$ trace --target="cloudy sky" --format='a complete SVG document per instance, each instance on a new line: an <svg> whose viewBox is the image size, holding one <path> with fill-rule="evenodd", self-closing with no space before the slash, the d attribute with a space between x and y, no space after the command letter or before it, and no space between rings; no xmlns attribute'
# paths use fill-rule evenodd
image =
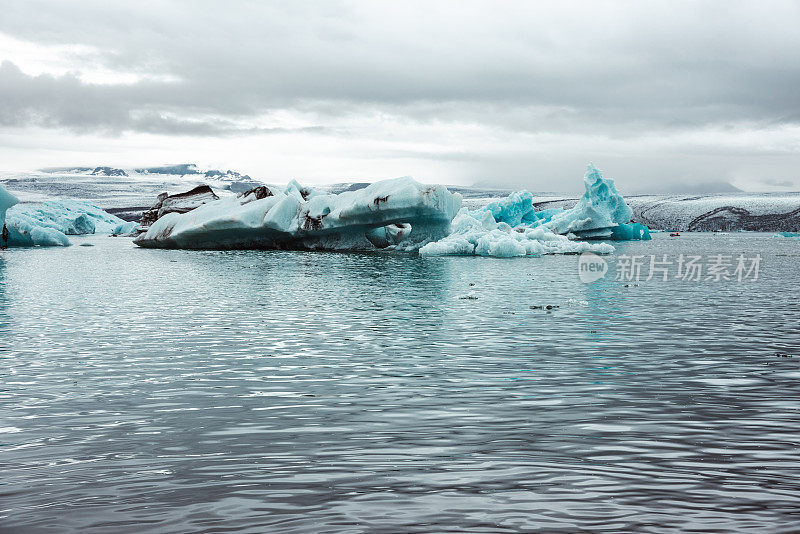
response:
<svg viewBox="0 0 800 534"><path fill-rule="evenodd" d="M586 163L592 160L628 191L659 190L726 181L746 190L800 190L800 3L760 1L657 2L434 1L151 2L0 0L0 169L18 170L60 165L135 165L193 162L216 168L231 168L271 182L297 178L308 183L372 180L410 174L426 182L520 186L547 191L576 189Z"/></svg>

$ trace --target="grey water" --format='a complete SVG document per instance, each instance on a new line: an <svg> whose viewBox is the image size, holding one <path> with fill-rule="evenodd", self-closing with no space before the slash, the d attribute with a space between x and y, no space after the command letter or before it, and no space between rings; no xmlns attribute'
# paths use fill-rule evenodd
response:
<svg viewBox="0 0 800 534"><path fill-rule="evenodd" d="M800 303L800 241L761 234L688 234L678 239L659 233L652 242L618 244L607 276L587 285L578 280L578 256L531 258L427 257L395 253L145 251L124 238L92 237L72 239L94 247L0 251L0 531L13 533L114 532L284 532L749 531L800 530ZM720 254L762 255L758 280L614 280L619 255Z"/></svg>

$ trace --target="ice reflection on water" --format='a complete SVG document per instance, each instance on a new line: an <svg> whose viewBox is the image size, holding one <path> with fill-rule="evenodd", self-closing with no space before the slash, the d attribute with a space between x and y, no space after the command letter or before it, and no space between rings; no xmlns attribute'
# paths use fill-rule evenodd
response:
<svg viewBox="0 0 800 534"><path fill-rule="evenodd" d="M564 529L662 531L672 529L786 530L799 527L800 360L797 299L799 243L747 234L728 236L698 235L622 245L619 253L762 253L764 262L760 280L751 284L647 281L629 287L609 279L586 285L577 281L575 256L502 260L482 258L422 258L411 255L262 252L202 252L139 250L123 239L85 238L96 246L54 250L11 250L0 254L0 528L13 532L128 532L399 531ZM549 312L530 306L559 305Z"/></svg>

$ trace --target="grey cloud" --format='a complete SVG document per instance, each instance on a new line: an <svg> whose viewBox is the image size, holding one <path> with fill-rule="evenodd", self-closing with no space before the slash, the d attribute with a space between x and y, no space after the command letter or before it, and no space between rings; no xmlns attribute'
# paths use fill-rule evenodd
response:
<svg viewBox="0 0 800 534"><path fill-rule="evenodd" d="M100 88L87 86L72 75L57 77L46 75L34 77L24 74L15 64L5 60L0 66L0 124L7 126L19 126L31 123L46 126L55 127L66 126L78 128L117 128L126 121L126 111L123 103L115 99L115 91L108 91Z"/></svg>
<svg viewBox="0 0 800 534"><path fill-rule="evenodd" d="M222 116L252 114L271 109L301 107L311 102L326 101L336 105L392 106L412 115L421 103L429 117L492 121L492 112L476 117L476 107L514 109L551 108L545 127L564 128L582 124L673 127L741 120L784 121L800 116L800 100L795 89L800 81L800 67L792 52L800 47L800 36L786 28L787 18L800 17L798 7L787 4L762 8L717 1L667 10L662 2L649 9L627 4L632 16L619 9L612 12L589 3L573 4L586 15L566 12L539 21L540 12L525 4L465 4L464 11L500 11L484 20L459 17L458 4L450 4L451 11L417 8L377 14L365 4L326 3L324 11L317 3L281 4L232 3L224 8L209 3L139 2L123 6L99 3L36 2L8 2L0 19L0 31L23 38L57 44L79 42L107 51L98 57L109 68L170 73L181 80L181 84L140 84L131 105L209 111ZM771 27L752 32L752 16L772 9ZM500 123L510 128L538 129L541 125L511 118ZM81 87L96 100L101 92L117 95L125 89ZM596 16L597 24L585 23Z"/></svg>
<svg viewBox="0 0 800 534"><path fill-rule="evenodd" d="M323 133L329 130L321 126L294 128L269 128L244 126L235 120L223 118L199 119L176 117L172 113L207 111L206 107L182 108L180 98L171 93L181 90L160 82L145 82L132 85L89 85L70 74L58 77L48 75L28 76L10 61L4 61L0 67L0 126L20 126L31 125L68 128L77 132L100 130L112 134L128 131L174 135L220 136L254 134L275 134L295 132L308 132Z"/></svg>
<svg viewBox="0 0 800 534"><path fill-rule="evenodd" d="M76 72L94 65L145 76L131 85L91 85L74 76L28 76L9 62L0 67L0 127L33 125L115 134L130 131L170 135L229 136L305 131L334 136L359 136L358 125L388 115L396 128L452 129L466 135L474 124L500 138L514 138L518 147L540 135L608 140L632 146L623 153L604 142L594 146L579 144L554 154L487 151L472 154L456 141L446 149L387 149L386 157L447 162L468 178L483 180L496 174L524 183L529 167L558 176L569 158L610 163L633 178L644 163L656 169L651 180L689 180L694 172L705 181L723 181L744 158L775 157L782 169L781 180L796 166L797 147L784 142L716 143L715 133L740 128L753 132L800 127L800 64L795 57L800 45L800 5L792 2L732 2L717 0L698 3L650 2L495 2L485 1L380 3L352 1L310 2L262 2L142 1L123 4L95 1L0 0L0 32L43 45L83 44L96 48L91 54L72 56ZM313 126L296 130L254 123L252 118L284 112L303 114ZM673 136L682 139L663 149L651 146L652 138ZM386 138L408 134L383 131ZM695 139L680 134L702 133Z"/></svg>
<svg viewBox="0 0 800 534"><path fill-rule="evenodd" d="M259 135L297 133L303 132L310 133L331 133L331 129L324 127L282 128L244 127L233 121L216 119L190 120L166 116L155 112L148 113L138 113L126 123L124 129L146 133L173 135L216 136Z"/></svg>
<svg viewBox="0 0 800 534"><path fill-rule="evenodd" d="M148 113L139 113L127 123L125 129L146 133L174 135L215 136L258 135L301 133L335 133L333 129L321 126L294 128L286 128L244 127L234 121L214 119L210 120L186 120L162 115L154 112Z"/></svg>

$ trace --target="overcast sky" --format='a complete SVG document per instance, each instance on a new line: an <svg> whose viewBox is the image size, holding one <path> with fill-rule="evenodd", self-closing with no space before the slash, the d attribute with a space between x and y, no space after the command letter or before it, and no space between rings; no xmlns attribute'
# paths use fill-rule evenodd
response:
<svg viewBox="0 0 800 534"><path fill-rule="evenodd" d="M729 182L745 190L800 190L800 3L759 1L659 2L426 1L304 2L149 2L0 0L0 169L30 169L58 165L135 165L193 162L216 168L231 168L274 183L296 178L307 183L373 180L410 174L425 182L524 186L537 190L565 190L578 188L586 162L593 161L628 191L664 189L681 184Z"/></svg>

